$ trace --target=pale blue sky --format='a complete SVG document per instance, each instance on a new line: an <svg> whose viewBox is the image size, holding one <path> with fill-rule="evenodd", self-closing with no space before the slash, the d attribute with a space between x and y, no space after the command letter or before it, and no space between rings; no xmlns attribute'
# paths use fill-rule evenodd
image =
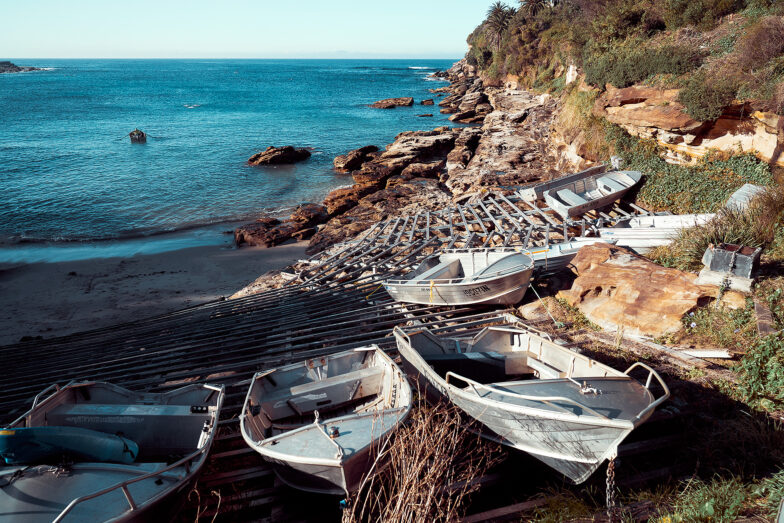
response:
<svg viewBox="0 0 784 523"><path fill-rule="evenodd" d="M457 0L445 1L402 0L380 2L345 0L321 1L211 0L0 0L0 12L3 20L0 32L0 58L148 58L181 57L290 58L408 57L460 58L466 50L465 38L483 19L490 0Z"/></svg>

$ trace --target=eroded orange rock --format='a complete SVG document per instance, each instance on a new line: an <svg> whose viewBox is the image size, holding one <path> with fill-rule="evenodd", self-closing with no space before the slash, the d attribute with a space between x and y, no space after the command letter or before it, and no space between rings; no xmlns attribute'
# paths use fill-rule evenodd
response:
<svg viewBox="0 0 784 523"><path fill-rule="evenodd" d="M711 288L694 284L696 275L660 266L625 249L602 243L582 247L572 264L578 276L570 289L559 293L569 304L580 309L589 320L608 330L623 329L624 333L655 337L678 331L682 328L682 317L713 297L715 293Z"/></svg>

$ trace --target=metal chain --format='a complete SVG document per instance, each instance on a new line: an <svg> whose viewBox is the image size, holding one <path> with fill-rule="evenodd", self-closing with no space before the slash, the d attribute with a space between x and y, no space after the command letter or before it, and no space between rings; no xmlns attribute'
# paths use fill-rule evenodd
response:
<svg viewBox="0 0 784 523"><path fill-rule="evenodd" d="M619 510L617 502L617 489L615 480L616 456L613 456L609 459L606 476L606 502L607 514L609 523L621 520L617 517Z"/></svg>

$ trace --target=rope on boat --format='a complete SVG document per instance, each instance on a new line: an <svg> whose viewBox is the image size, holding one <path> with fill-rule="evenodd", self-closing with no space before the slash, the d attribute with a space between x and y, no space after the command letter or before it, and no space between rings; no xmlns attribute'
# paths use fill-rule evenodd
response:
<svg viewBox="0 0 784 523"><path fill-rule="evenodd" d="M430 280L429 291L429 303L432 304L433 294L433 288L435 284L435 282L434 280Z"/></svg>
<svg viewBox="0 0 784 523"><path fill-rule="evenodd" d="M381 284L380 284L369 294L364 298L368 301L370 297L381 288L383 287L383 283Z"/></svg>

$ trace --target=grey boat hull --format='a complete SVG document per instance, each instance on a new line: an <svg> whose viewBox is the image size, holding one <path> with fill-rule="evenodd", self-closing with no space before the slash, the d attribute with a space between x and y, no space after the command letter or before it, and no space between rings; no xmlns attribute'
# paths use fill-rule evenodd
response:
<svg viewBox="0 0 784 523"><path fill-rule="evenodd" d="M636 171L614 171L591 176L569 183L551 188L544 193L544 200L549 207L565 219L578 217L590 211L608 206L620 198L641 180L641 173Z"/></svg>
<svg viewBox="0 0 784 523"><path fill-rule="evenodd" d="M527 254L508 249L456 249L446 251L435 260L426 261L415 271L407 275L405 279L384 281L384 288L394 300L407 303L455 306L468 305L512 305L520 302L529 286L534 267L533 261Z"/></svg>
<svg viewBox="0 0 784 523"><path fill-rule="evenodd" d="M536 368L562 376L574 371L576 380L584 379L601 394L588 394L570 377L557 377L549 379L498 382L486 385L450 372L444 377L444 368L437 369L433 366L457 344L458 353L451 356L465 356L467 368L475 370L481 363L482 352L472 352L470 344L463 354L459 353L462 342L453 338L443 342L443 354L437 348L428 354L437 359L430 363L416 349L428 351L439 344L428 331L412 333L411 337L396 328L395 335L406 372L415 379L430 401L450 401L481 425L480 435L528 453L577 483L583 482L609 457L616 453L618 444L636 427L651 415L654 407L670 395L665 386L665 395L655 400L649 389L627 375L576 354L545 339L518 331L490 328L484 332L497 331L499 341L507 334L519 337L520 350L484 353L488 359L502 362L502 368L508 372L516 366L527 371ZM555 365L572 370L558 372ZM545 355L539 362L534 354ZM578 377L588 372L591 378Z"/></svg>
<svg viewBox="0 0 784 523"><path fill-rule="evenodd" d="M257 374L252 381L240 419L241 432L246 443L270 463L281 481L297 489L321 494L346 495L358 489L362 480L373 467L379 447L408 415L411 405L411 390L406 378L392 360L377 347L355 349Z"/></svg>

